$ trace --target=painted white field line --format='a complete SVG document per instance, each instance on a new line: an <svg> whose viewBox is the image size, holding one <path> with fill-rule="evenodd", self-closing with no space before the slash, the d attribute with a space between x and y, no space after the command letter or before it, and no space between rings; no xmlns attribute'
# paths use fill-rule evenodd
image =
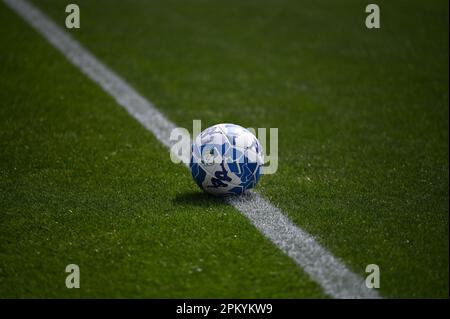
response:
<svg viewBox="0 0 450 319"><path fill-rule="evenodd" d="M252 223L260 231L308 273L311 278L321 285L326 293L335 298L381 298L376 291L366 288L363 279L347 268L345 264L320 245L312 236L298 227L280 211L256 192L252 192L244 196L228 198L227 201L245 215ZM69 60L91 79L99 85L137 120L157 137L159 141L167 147L172 146L169 138L171 130L176 127L146 99L120 77L108 68L54 23L38 9L24 0L3 0L7 5L31 25Z"/></svg>

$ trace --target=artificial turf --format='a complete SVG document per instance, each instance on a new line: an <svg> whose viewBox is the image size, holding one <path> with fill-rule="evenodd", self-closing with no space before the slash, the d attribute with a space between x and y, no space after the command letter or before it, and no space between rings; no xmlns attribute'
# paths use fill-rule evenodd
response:
<svg viewBox="0 0 450 319"><path fill-rule="evenodd" d="M202 119L204 127L224 121L251 127L277 127L279 131L279 172L263 177L257 189L361 276L367 264L377 263L381 270L381 295L388 297L448 297L448 1L377 1L381 9L381 30L367 30L364 25L364 1L79 1L82 29L67 31L127 80L177 124L190 129L193 119ZM192 181L186 168L171 163L167 151L94 84L73 67L24 22L2 5L0 9L2 27L11 30L1 37L0 94L1 106L0 147L0 296L274 297L324 297L319 287L232 208L201 194ZM65 264L79 262L82 274L82 290L64 289ZM45 0L33 1L63 27L66 2Z"/></svg>
<svg viewBox="0 0 450 319"><path fill-rule="evenodd" d="M296 265L253 228L243 216L222 201L203 196L192 181L187 168L171 163L168 152L155 138L136 122L96 85L90 81L14 14L2 7L0 20L12 30L1 37L1 73L0 188L1 216L0 223L0 297L219 297L323 297L322 291ZM81 289L67 289L65 285L65 266L71 263L80 265Z"/></svg>

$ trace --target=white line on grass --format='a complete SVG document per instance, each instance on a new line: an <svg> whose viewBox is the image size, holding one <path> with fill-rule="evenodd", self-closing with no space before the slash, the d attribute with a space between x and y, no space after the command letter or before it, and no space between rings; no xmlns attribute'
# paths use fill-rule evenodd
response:
<svg viewBox="0 0 450 319"><path fill-rule="evenodd" d="M335 298L380 298L376 291L366 288L363 279L347 268L345 264L320 245L312 236L298 227L291 221L278 209L256 192L252 192L244 196L228 198L227 201L245 215L254 225L258 229L278 247L295 261L313 279L321 285L326 293ZM61 29L39 10L24 0L3 0L6 4L31 25L69 60L91 79L99 85L123 107L138 121L156 136L159 141L167 147L172 146L169 138L171 130L177 126L170 121L149 102L119 76L109 69L82 46Z"/></svg>

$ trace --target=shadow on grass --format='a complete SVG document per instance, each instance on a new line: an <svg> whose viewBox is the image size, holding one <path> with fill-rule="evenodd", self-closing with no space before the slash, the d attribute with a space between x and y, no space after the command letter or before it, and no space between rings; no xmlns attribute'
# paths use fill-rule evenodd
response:
<svg viewBox="0 0 450 319"><path fill-rule="evenodd" d="M191 206L204 207L204 208L213 206L217 207L218 206L226 206L227 204L223 197L218 197L202 192L187 192L178 195L172 199L173 206L184 206L188 205Z"/></svg>

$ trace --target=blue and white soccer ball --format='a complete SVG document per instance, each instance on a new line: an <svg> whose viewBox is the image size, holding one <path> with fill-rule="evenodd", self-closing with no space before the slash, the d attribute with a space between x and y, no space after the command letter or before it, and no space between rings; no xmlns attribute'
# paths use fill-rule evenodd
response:
<svg viewBox="0 0 450 319"><path fill-rule="evenodd" d="M262 148L257 138L248 130L240 126L233 124L218 124L204 130L194 141L192 145L192 154L189 166L193 177L195 181L205 192L217 195L224 195L241 194L247 190L253 188L257 183L261 175L263 163L263 153Z"/></svg>

